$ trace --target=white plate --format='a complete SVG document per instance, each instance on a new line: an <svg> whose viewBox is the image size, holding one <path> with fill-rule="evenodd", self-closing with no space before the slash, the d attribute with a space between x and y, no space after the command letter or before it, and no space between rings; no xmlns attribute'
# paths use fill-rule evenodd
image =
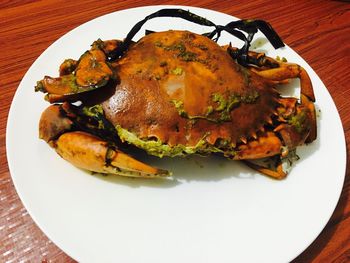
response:
<svg viewBox="0 0 350 263"><path fill-rule="evenodd" d="M262 41L261 34L256 43L264 43L258 48L269 51L268 55L284 57L303 66L309 73L315 89L317 104L321 111L318 126L318 140L308 146L302 147L297 151L301 158L285 181L275 181L256 173L237 162L213 158L197 157L173 160L150 158L151 162L173 171L176 179L172 181L135 180L127 178L91 175L74 167L62 159L45 143L38 139L38 121L41 113L48 105L43 99L43 94L34 93L34 84L45 75L56 76L59 64L66 58L77 58L98 38L104 39L123 38L134 24L149 14L165 6L151 6L120 11L100 17L80 26L62 37L48 48L35 62L24 77L15 95L9 114L7 130L7 153L10 170L17 192L33 219L51 240L72 257L83 262L284 262L292 260L311 244L327 223L338 201L344 180L346 161L345 141L342 125L336 108L325 86L306 62L288 47L274 51L271 45ZM177 18L158 18L150 21L144 28L157 31L168 29L187 29L200 33L207 32L208 28L201 27ZM228 15L200 8L182 7L207 18L218 24L225 24L235 18ZM227 43L235 38L224 35L220 43Z"/></svg>

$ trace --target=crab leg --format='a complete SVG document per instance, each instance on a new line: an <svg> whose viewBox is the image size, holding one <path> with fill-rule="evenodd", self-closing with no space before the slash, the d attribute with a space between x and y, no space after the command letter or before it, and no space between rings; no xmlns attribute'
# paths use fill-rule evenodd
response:
<svg viewBox="0 0 350 263"><path fill-rule="evenodd" d="M310 78L305 69L299 65L278 61L270 57L265 56L265 54L251 51L249 53L249 57L251 61L259 67L252 67L251 70L263 77L270 80L277 81L283 81L287 79L294 78L299 78L301 90L300 91L300 100L302 107L308 108L309 115L310 127L310 131L308 136L305 142L309 143L315 140L317 136L317 130L315 104L314 106L315 98L312 83ZM226 48L229 50L234 50L230 46Z"/></svg>
<svg viewBox="0 0 350 263"><path fill-rule="evenodd" d="M78 61L71 60L67 60L62 63L60 67L60 77L56 78L45 76L43 80L37 82L35 89L35 91L39 91L47 93L46 98L50 103L60 102L69 100L74 101L79 100L84 93L106 86L113 78L113 72L106 62L106 56L102 50L98 49L91 49L83 54Z"/></svg>
<svg viewBox="0 0 350 263"><path fill-rule="evenodd" d="M280 63L280 67L276 68L268 69L259 71L255 71L257 74L267 79L273 80L275 81L279 81L292 78L299 78L300 80L301 94L303 94L310 100L315 102L315 98L310 78L304 68L296 64L284 63Z"/></svg>
<svg viewBox="0 0 350 263"><path fill-rule="evenodd" d="M243 161L245 164L261 173L276 179L282 179L287 176L287 172L283 170L282 162L280 161L272 166L264 166L256 161L263 158L266 160L270 157L276 156L277 155L284 156L288 153L282 151L283 147L283 142L278 138L274 132L267 132L265 136L261 136L256 140L251 141L245 144L239 146L236 154L233 159Z"/></svg>
<svg viewBox="0 0 350 263"><path fill-rule="evenodd" d="M316 121L314 104L308 100L308 98L302 94L301 95L303 102L302 104L298 104L296 98L279 98L280 106L277 110L279 114L278 120L280 124L275 128L274 127L274 132L278 132L284 143L289 149L293 149L300 145L313 141L316 137Z"/></svg>
<svg viewBox="0 0 350 263"><path fill-rule="evenodd" d="M301 94L301 101L303 106L309 110L309 120L311 124L310 127L310 131L308 137L307 137L305 142L308 143L309 143L313 141L317 138L317 126L316 111L314 103L306 96L303 94Z"/></svg>
<svg viewBox="0 0 350 263"><path fill-rule="evenodd" d="M265 55L264 53L260 53L252 51L248 51L248 64L253 65L249 68L257 74L267 79L275 81L284 81L288 79L295 78L299 78L300 80L301 94L305 95L310 102L315 102L315 98L311 80L305 69L298 64L288 63L274 59ZM221 47L228 52L232 56L238 49L230 45L226 45ZM301 98L301 102L303 102L303 98Z"/></svg>
<svg viewBox="0 0 350 263"><path fill-rule="evenodd" d="M245 145L241 146L237 154L234 159L243 161L244 164L257 171L261 173L276 179L282 179L286 177L289 171L283 169L283 165L282 158L288 156L288 151L283 151L282 142L275 134L271 133L265 137L259 138L259 141L253 141Z"/></svg>
<svg viewBox="0 0 350 263"><path fill-rule="evenodd" d="M257 140L255 140L251 141L246 144L243 144L238 147L238 151L234 157L235 160L254 159L257 159L276 155L281 153L281 147L283 146L281 141L273 132L269 132L264 136L259 136Z"/></svg>
<svg viewBox="0 0 350 263"><path fill-rule="evenodd" d="M294 158L293 153L296 147L314 139L316 135L316 127L313 123L315 120L313 103L305 96L301 94L303 102L302 104L297 104L297 99L291 98L280 98L280 103L281 107L277 110L280 114L278 120L281 124L279 125L272 131L267 132L260 136L255 140L248 141L247 143L238 146L237 152L233 159L237 160L241 160L250 167L264 174L277 179L285 178L287 174L288 161Z"/></svg>
<svg viewBox="0 0 350 263"><path fill-rule="evenodd" d="M250 161L244 161L245 164L251 168L261 173L276 179L282 179L286 177L287 176L287 172L284 171L282 162L279 162L276 167L275 169L269 168L270 167L265 167L261 165L259 165Z"/></svg>

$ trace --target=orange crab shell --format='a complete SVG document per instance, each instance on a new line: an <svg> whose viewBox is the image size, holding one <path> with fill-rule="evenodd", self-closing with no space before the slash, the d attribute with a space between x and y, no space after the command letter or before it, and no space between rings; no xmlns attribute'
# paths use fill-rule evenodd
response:
<svg viewBox="0 0 350 263"><path fill-rule="evenodd" d="M263 78L236 63L225 50L206 37L186 31L167 31L147 35L131 47L123 57L114 64L120 80L114 94L102 104L106 116L114 125L118 125L144 139L154 138L170 146L179 145L194 146L203 138L211 145L217 144L222 140L229 143L233 147L240 141L250 137L268 123L278 104L279 95L272 85L272 81Z"/></svg>

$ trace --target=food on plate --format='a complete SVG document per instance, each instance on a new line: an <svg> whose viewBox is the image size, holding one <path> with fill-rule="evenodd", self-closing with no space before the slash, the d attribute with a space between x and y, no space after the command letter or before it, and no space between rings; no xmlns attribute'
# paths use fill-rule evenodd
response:
<svg viewBox="0 0 350 263"><path fill-rule="evenodd" d="M42 114L39 125L40 138L49 143L60 156L78 167L100 173L116 174L126 176L151 178L169 176L171 172L150 166L132 157L132 149L139 148L151 155L173 157L194 154L208 155L214 153L233 160L240 160L257 171L277 179L285 178L290 162L296 158L295 150L298 146L314 141L316 137L315 97L309 76L301 66L272 58L260 53L249 50L254 35L258 30L262 31L275 48L283 47L283 42L268 23L260 20L244 20L234 21L224 26L217 25L202 17L181 9L163 9L148 16L134 26L124 40L97 40L78 60L66 59L59 68L60 77L55 78L46 76L37 83L35 90L46 93L45 99L52 104ZM135 42L133 38L148 19L167 16L178 17L208 27L214 27L213 31L202 35L190 31L174 29L162 32L147 31L146 35ZM300 98L280 96L279 89L291 78L300 78ZM244 41L242 48L232 47L230 43L221 47L216 42L223 30Z"/></svg>

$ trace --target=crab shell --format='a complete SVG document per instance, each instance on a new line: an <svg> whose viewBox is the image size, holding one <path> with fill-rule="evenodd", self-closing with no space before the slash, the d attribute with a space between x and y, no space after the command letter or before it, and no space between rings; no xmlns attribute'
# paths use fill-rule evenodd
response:
<svg viewBox="0 0 350 263"><path fill-rule="evenodd" d="M234 48L229 46L221 47L207 37L186 31L171 31L152 33L142 38L131 46L121 58L110 65L111 70L116 73L118 80L113 94L101 103L105 116L116 128L120 139L145 150L150 154L158 156L175 156L196 153L206 153L218 152L230 158L240 160L251 160L274 156L285 156L287 152L306 142L310 142L316 138L315 110L313 105L314 97L310 80L305 72L300 66L287 64L266 57L265 65L260 68L245 68L232 59L227 51ZM99 172L111 173L111 170L101 168L110 166L111 162L103 164L103 160L99 161L97 170L93 156L88 160L76 159L75 145L81 145L82 134L78 134L79 139L68 147L69 135L65 134L66 142L56 136L53 145L62 157L78 166ZM294 98L281 98L276 88L280 82L293 77L301 78L301 104ZM286 172L281 170L281 164L273 171L249 161L249 165L263 173L279 178L285 177ZM51 118L41 117L41 134L50 126ZM145 171L146 167L136 165L132 170ZM153 170L153 174L167 174L160 170ZM260 57L261 54L251 52L252 56ZM87 141L91 142L91 136L87 134ZM98 60L106 59L99 54Z"/></svg>
<svg viewBox="0 0 350 263"><path fill-rule="evenodd" d="M102 104L106 116L115 126L119 126L145 140L152 138L170 146L183 145L187 147L196 147L200 141L204 140L208 147L218 144L220 140L228 143L234 148L237 142L242 138L248 138L266 124L275 110L278 102L278 94L268 81L234 62L227 52L210 39L187 31L167 31L147 35L129 49L127 53L118 63L116 67L120 81L114 95ZM202 146L199 151L204 150Z"/></svg>

